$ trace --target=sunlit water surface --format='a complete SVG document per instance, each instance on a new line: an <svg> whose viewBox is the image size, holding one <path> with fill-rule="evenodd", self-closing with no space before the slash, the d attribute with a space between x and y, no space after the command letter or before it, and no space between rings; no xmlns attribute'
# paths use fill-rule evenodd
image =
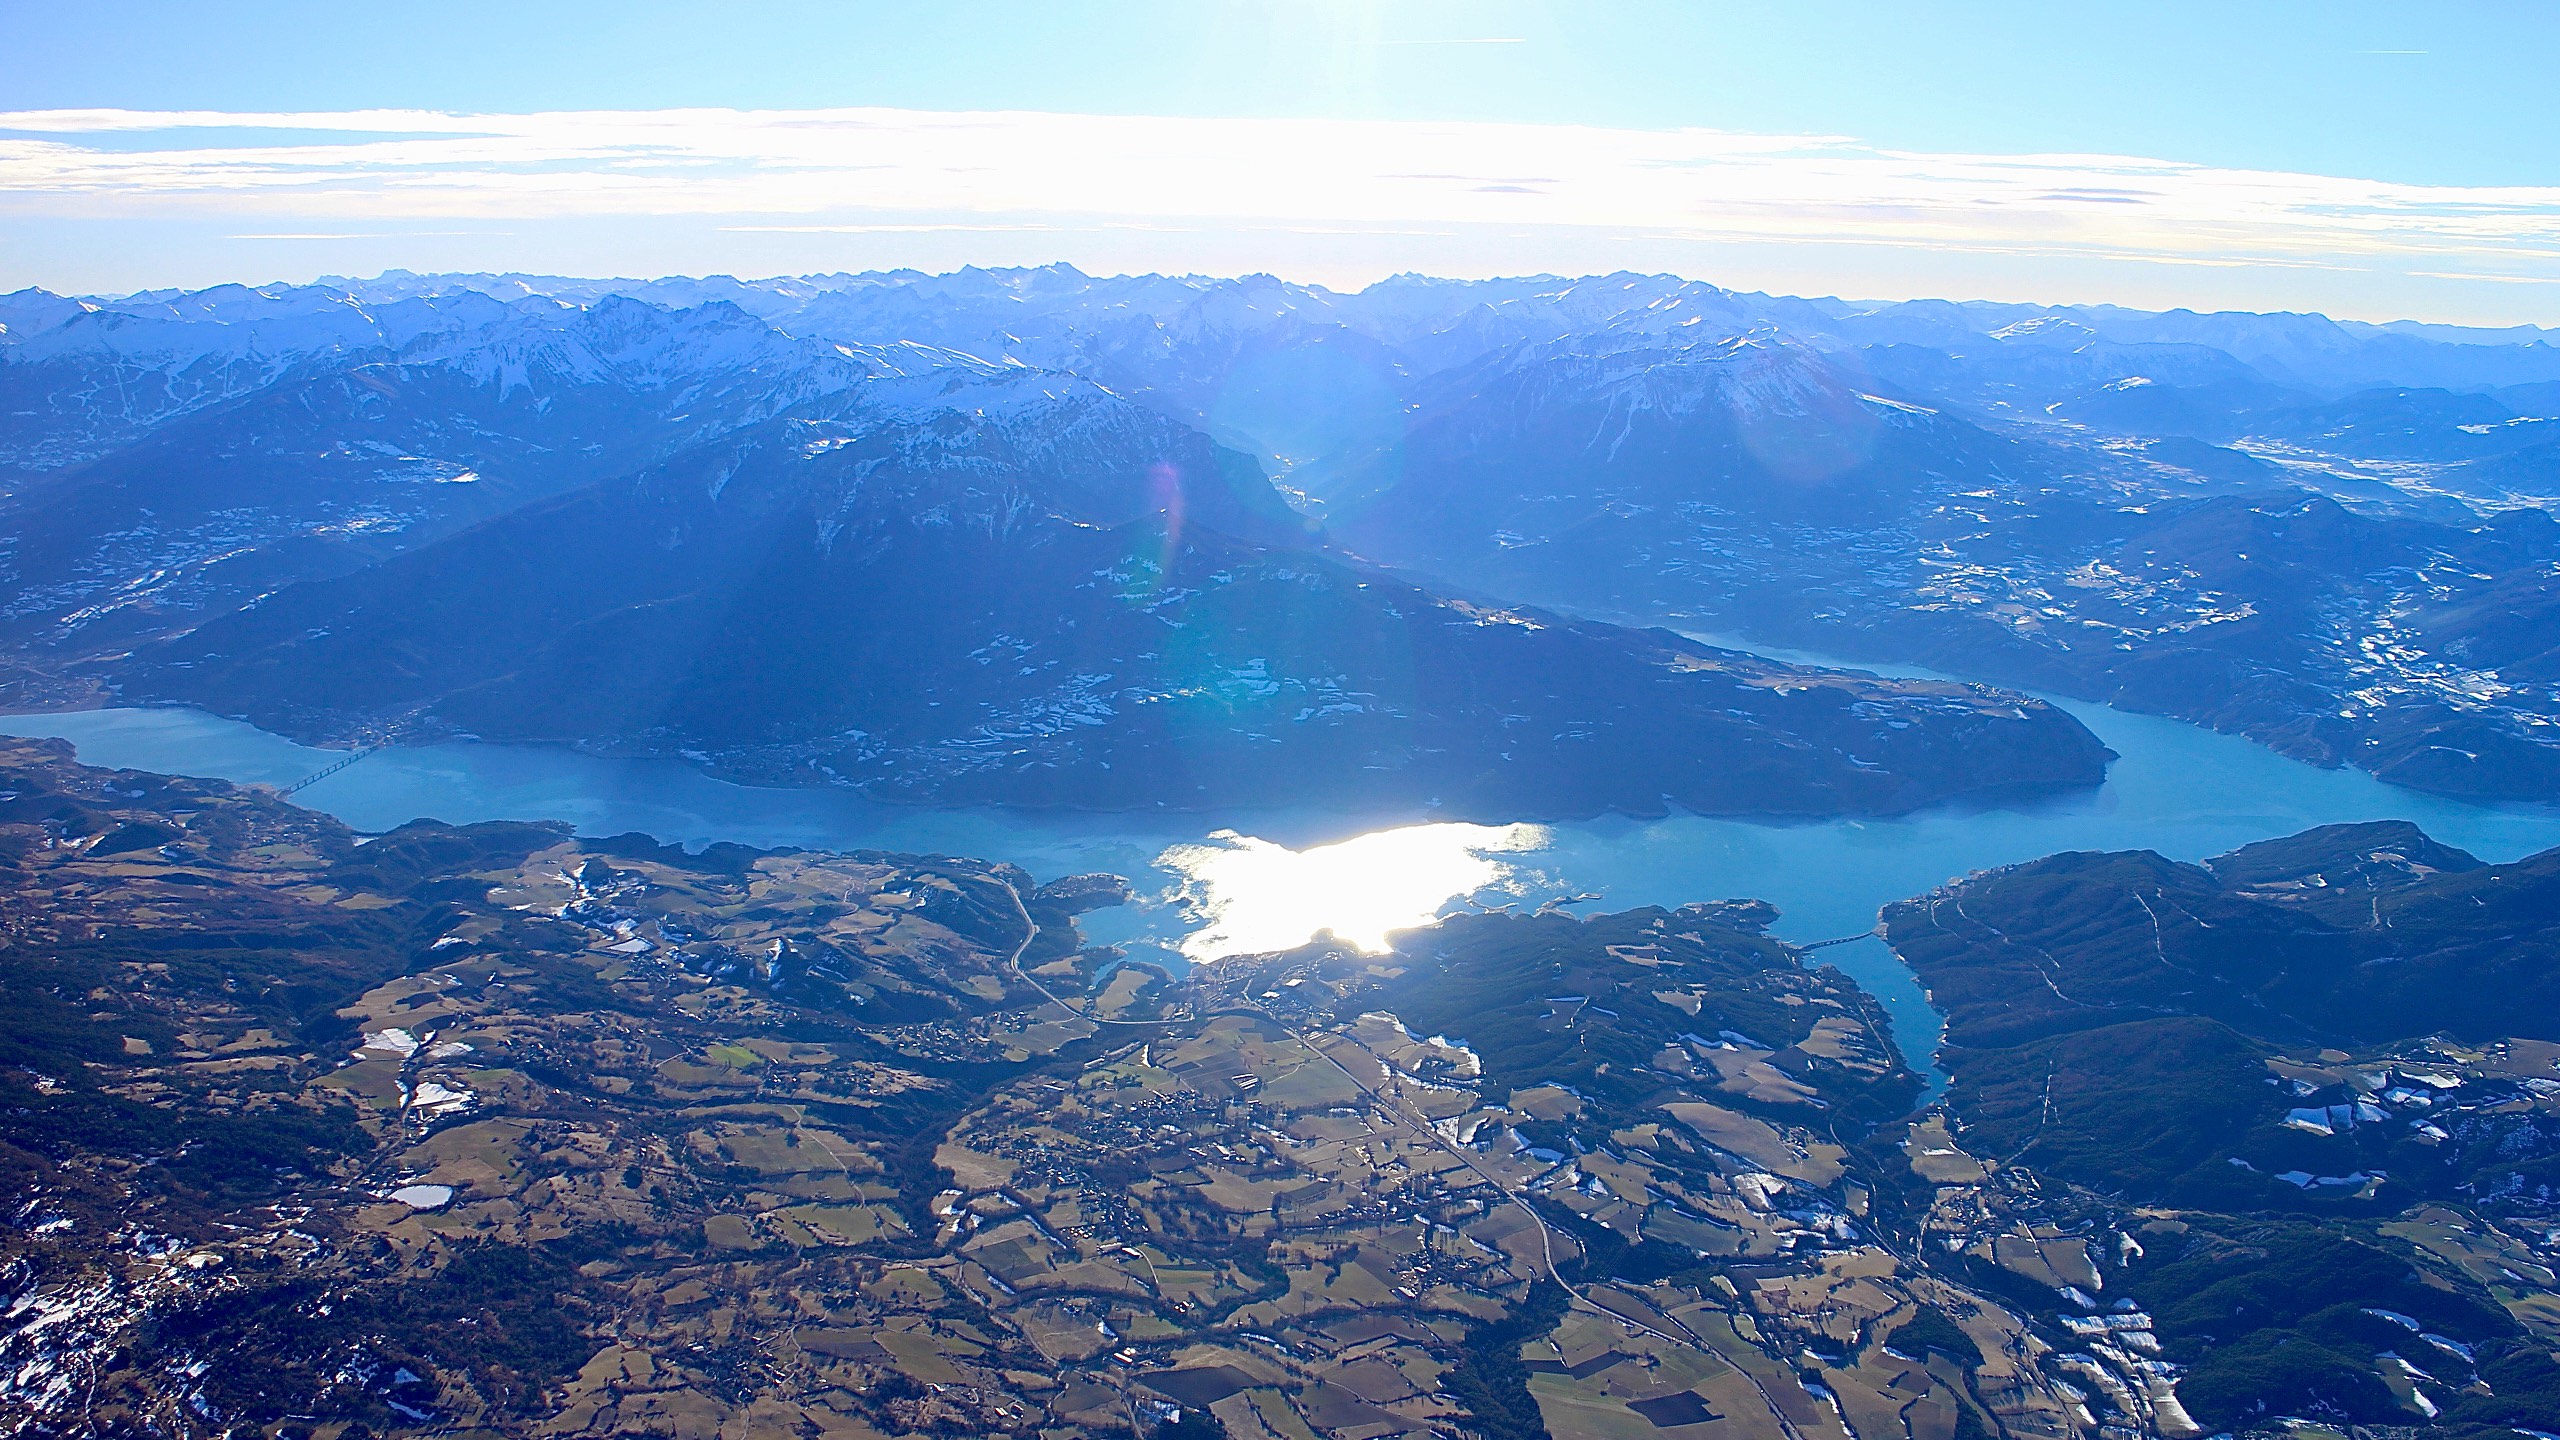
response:
<svg viewBox="0 0 2560 1440"><path fill-rule="evenodd" d="M2323 823L2402 817L2489 860L2505 860L2560 844L2560 811L2469 806L2395 790L2355 771L2323 771L2187 724L2076 703L2066 706L2121 755L2103 789L2021 809L1934 811L1896 819L1777 824L1686 816L1517 825L1359 823L1335 813L1284 811L1196 816L945 810L876 805L835 791L740 788L676 762L604 759L546 747L461 743L377 752L295 797L367 831L412 820L553 819L595 836L637 831L691 847L724 840L762 847L871 848L1009 859L1041 878L1098 870L1130 876L1142 890L1137 904L1086 916L1087 935L1175 962L1291 946L1323 931L1374 949L1391 933L1455 910L1572 902L1586 912L1737 897L1766 898L1782 910L1776 933L1796 942L1860 934L1874 925L1878 906L1974 871L2062 850L2148 848L2187 862ZM0 732L68 738L88 763L285 785L343 757L191 710L129 709L0 718ZM1905 1048L1919 1060L1935 1049L1940 1024L1913 978L1882 943L1866 940L1820 952L1885 1001Z"/></svg>
<svg viewBox="0 0 2560 1440"><path fill-rule="evenodd" d="M1204 843L1171 845L1156 858L1158 865L1182 877L1175 908L1198 927L1178 941L1182 954L1195 960L1289 948L1322 931L1369 951L1383 951L1392 933L1428 923L1454 902L1490 894L1516 895L1520 868L1512 858L1545 850L1551 842L1544 826L1438 823L1384 829L1299 849L1232 831L1216 831Z"/></svg>

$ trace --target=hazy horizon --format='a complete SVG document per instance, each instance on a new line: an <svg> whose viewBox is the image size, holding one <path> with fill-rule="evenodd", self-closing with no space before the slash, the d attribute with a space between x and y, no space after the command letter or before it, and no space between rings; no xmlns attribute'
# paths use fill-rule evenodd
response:
<svg viewBox="0 0 2560 1440"><path fill-rule="evenodd" d="M1070 17L1004 2L946 15L870 5L779 4L709 26L677 5L457 8L443 30L473 43L424 47L398 14L348 15L294 2L218 16L152 0L106 17L14 7L15 73L0 85L0 286L98 293L266 276L462 271L781 274L1070 261L1091 273L1274 273L1343 290L1404 270L1459 277L1664 271L1764 293L2326 314L2489 327L2560 324L2560 187L2533 59L2560 43L2560 11L2510 3L2423 14L2377 5L2164 6L2066 13L2007 3L1924 17L1869 3L1795 7L1491 4L1135 5ZM390 73L345 57L397 53L415 58Z"/></svg>
<svg viewBox="0 0 2560 1440"><path fill-rule="evenodd" d="M1354 296L1401 279L1467 284L1592 281L1622 274L1705 285L1740 296L1836 305L1857 310L1924 302L2025 309L2117 311L2146 314L2229 314L2267 317L2294 315L2376 327L2415 326L2502 335L2527 330L2540 338L2560 334L2560 324L2459 322L2392 314L2368 316L2265 308L2120 305L2113 302L2039 297L2014 299L1980 295L1918 294L1899 296L1777 291L1747 288L1709 275L1670 270L1528 271L1467 275L1404 269L1357 284L1341 285L1270 271L1089 270L1063 259L999 264L962 263L941 269L903 266L742 274L708 270L632 274L576 273L514 269L425 270L395 265L364 274L320 273L307 278L221 279L198 284L143 285L123 290L69 290L34 284L21 287L82 301L125 302L138 298L194 294L233 285L260 292L282 288L357 288L401 276L434 279L546 282L566 287L728 282L750 287L787 283L918 277L943 280L973 271L1005 275L1065 267L1096 283L1144 279L1222 284L1261 278L1339 296Z"/></svg>

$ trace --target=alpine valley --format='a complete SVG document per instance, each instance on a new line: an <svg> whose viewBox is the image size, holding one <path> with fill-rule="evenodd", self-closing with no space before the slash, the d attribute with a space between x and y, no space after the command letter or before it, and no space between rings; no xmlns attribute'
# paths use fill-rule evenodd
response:
<svg viewBox="0 0 2560 1440"><path fill-rule="evenodd" d="M1270 792L1509 818L1681 805L1716 813L1843 814L2093 785L2104 756L2066 717L2012 694L1809 674L1602 622L1728 634L2173 715L2429 792L2492 800L2560 798L2551 575L2560 561L2560 351L2543 332L2353 325L2304 316L1777 299L1662 276L1453 282L1405 276L1350 295L1268 279L1096 278L1050 269L626 282L395 273L367 281L74 300L33 291L0 298L0 464L8 469L0 618L19 704L101 695L199 704L309 738L462 733L674 754L765 783L842 783L884 796L1106 806L1209 805Z"/></svg>
<svg viewBox="0 0 2560 1440"><path fill-rule="evenodd" d="M671 1436L684 1440L2553 1440L2560 1435L2560 335L2308 317L1745 295L1670 276L1396 279L1351 294L1257 277L1091 277L1066 267L759 280L394 273L314 284L0 300L0 713L191 707L298 759L299 786L0 735L0 1430L29 1437ZM963 816L943 847L607 830L499 809L360 823L302 794L308 753L531 756L757 797ZM2421 805L2435 819L2273 824L2175 856L2057 828L2113 805L2147 756L2129 726ZM1217 865L1272 887L1387 889L1445 868L1415 924L1149 950L1118 920L1216 911ZM1499 889L1514 831L1605 836L1647 895ZM1846 857L2035 819L2033 844L1858 890ZM1779 899L1698 892L1707 848L1843 857ZM1199 853L1170 891L1115 858L1053 864L1034 823L1119 827L1128 855ZM1325 868L1232 827L1287 809L1346 841Z"/></svg>

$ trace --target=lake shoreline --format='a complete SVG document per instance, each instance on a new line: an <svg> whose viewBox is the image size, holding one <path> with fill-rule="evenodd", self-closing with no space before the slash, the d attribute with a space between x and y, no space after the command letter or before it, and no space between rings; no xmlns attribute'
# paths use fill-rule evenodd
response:
<svg viewBox="0 0 2560 1440"><path fill-rule="evenodd" d="M2056 699L2119 755L2098 790L2004 806L1949 805L1891 817L1754 819L1677 814L1483 826L1447 817L1287 810L1213 813L1028 811L895 805L840 790L741 787L678 761L604 758L555 747L456 743L379 750L295 795L295 801L375 833L415 819L562 821L584 836L647 833L659 843L964 855L1014 862L1042 879L1101 870L1129 877L1139 892L1130 904L1088 916L1093 942L1193 958L1210 931L1233 937L1235 952L1288 948L1325 927L1379 935L1459 909L1536 908L1547 901L1594 895L1589 913L1737 898L1765 899L1780 909L1771 936L1795 945L1868 931L1882 906L1975 873L2063 851L2148 849L2185 864L2326 823L2402 818L2493 863L2560 845L2560 811L2539 807L2483 807L2396 790L2359 771L2312 768L2244 739L2090 703ZM244 724L179 707L109 707L0 715L0 732L66 738L87 763L287 787L350 754L304 746ZM1940 1023L1912 973L1886 945L1860 942L1820 952L1881 1001L1914 1060L1933 1054Z"/></svg>

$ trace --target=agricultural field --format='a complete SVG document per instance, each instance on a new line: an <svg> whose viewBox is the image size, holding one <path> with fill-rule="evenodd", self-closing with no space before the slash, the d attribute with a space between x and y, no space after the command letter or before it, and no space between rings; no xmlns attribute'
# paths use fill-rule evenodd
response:
<svg viewBox="0 0 2560 1440"><path fill-rule="evenodd" d="M2420 1175L2398 1146L2456 1156L2429 1172L2470 1182L2551 1115L2560 1048L2528 1038L2252 1051L2248 1078L2282 1135L2364 1157L2355 1184L2278 1175L2289 1211L2154 1203L2078 1182L1972 1088L1931 1106L1878 1005L1767 933L1768 907L1735 902L1597 915L1456 914L1371 953L1329 942L1166 973L1083 943L1074 918L1126 886L959 859L667 847L531 825L415 826L368 838L253 789L80 767L47 743L0 743L1 1235L0 1405L17 1433L356 1438L384 1434L718 1437L1105 1436L1615 1440L2125 1440L2332 1423L2546 1429L2560 1237L2526 1188L2435 1190L2398 1206L2371 1173Z"/></svg>

